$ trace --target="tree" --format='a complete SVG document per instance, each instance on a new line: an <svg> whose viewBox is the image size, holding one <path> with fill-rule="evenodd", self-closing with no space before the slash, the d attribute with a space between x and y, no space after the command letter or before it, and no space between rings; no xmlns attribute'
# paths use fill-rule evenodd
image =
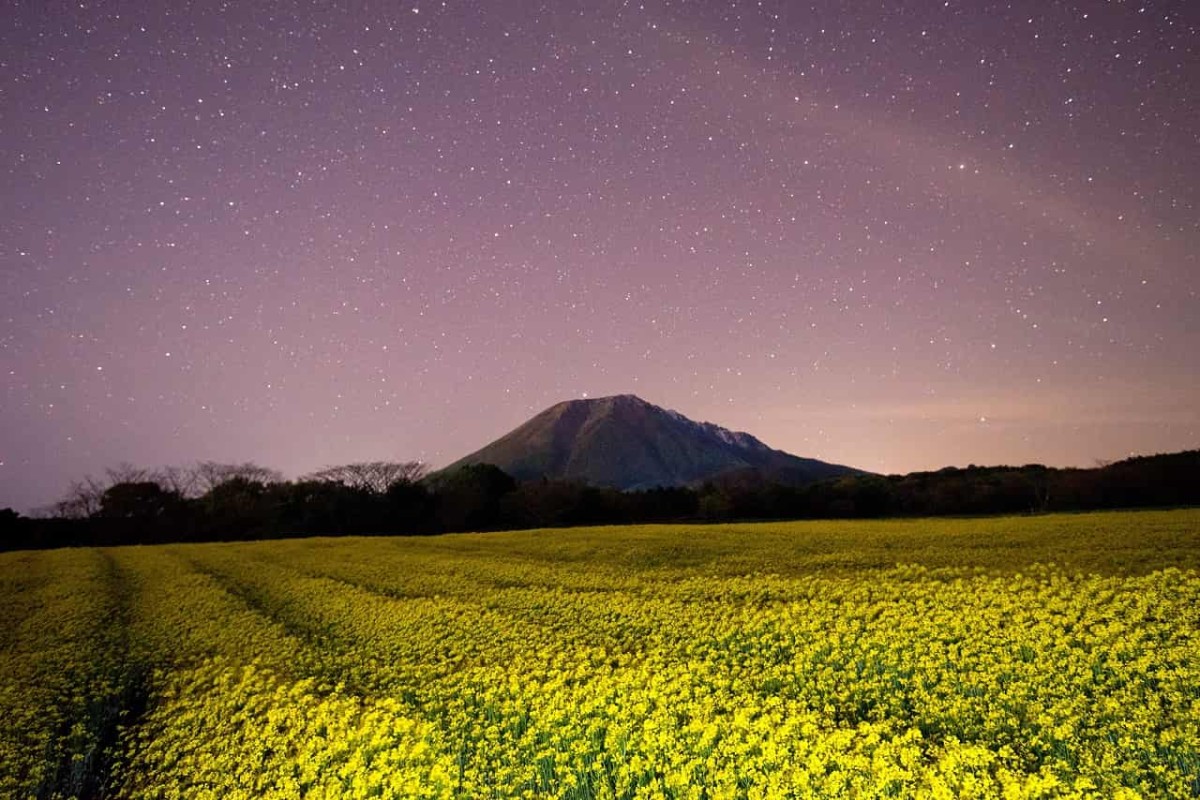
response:
<svg viewBox="0 0 1200 800"><path fill-rule="evenodd" d="M598 507L601 503L600 492L582 483L563 480L543 479L536 481L529 481L521 484L504 498L504 517L507 524L523 527L552 527L573 525L596 521Z"/></svg>
<svg viewBox="0 0 1200 800"><path fill-rule="evenodd" d="M325 535L375 533L387 527L387 503L383 498L367 490L349 487L339 483L324 481L302 480L273 486L268 490L277 507L276 523L280 534L293 535L300 533Z"/></svg>
<svg viewBox="0 0 1200 800"><path fill-rule="evenodd" d="M239 464L204 461L197 463L193 469L195 490L201 494L206 494L222 484L235 480L241 480L249 483L268 484L281 482L284 478L279 471L249 462Z"/></svg>
<svg viewBox="0 0 1200 800"><path fill-rule="evenodd" d="M467 530L484 530L496 527L501 520L500 507L501 499L516 488L515 480L498 467L490 464L470 464L447 473L441 473L433 477L429 482L436 499L437 517L444 530L458 531Z"/></svg>
<svg viewBox="0 0 1200 800"><path fill-rule="evenodd" d="M177 493L164 489L154 481L117 482L108 488L102 495L100 508L97 516L112 519L160 519L178 511L183 499Z"/></svg>
<svg viewBox="0 0 1200 800"><path fill-rule="evenodd" d="M154 480L151 471L145 468L135 466L129 462L121 462L115 466L106 468L105 475L109 486L124 483L140 483Z"/></svg>
<svg viewBox="0 0 1200 800"><path fill-rule="evenodd" d="M726 490L711 483L707 483L701 490L698 503L698 514L707 521L717 521L730 519L733 515L734 509L734 503L732 498Z"/></svg>
<svg viewBox="0 0 1200 800"><path fill-rule="evenodd" d="M339 483L350 488L363 489L376 494L384 494L395 484L413 484L421 480L427 472L426 466L418 461L401 462L376 461L354 463L324 468L300 480Z"/></svg>
<svg viewBox="0 0 1200 800"><path fill-rule="evenodd" d="M168 466L155 470L152 475L152 480L165 490L173 492L185 499L193 499L201 494L199 477L195 468Z"/></svg>
<svg viewBox="0 0 1200 800"><path fill-rule="evenodd" d="M433 529L435 504L434 498L424 483L416 482L395 481L389 486L385 494L388 511L389 529L399 533L428 533Z"/></svg>
<svg viewBox="0 0 1200 800"><path fill-rule="evenodd" d="M273 516L274 509L267 485L262 482L235 475L214 486L197 501L205 516L205 523L209 533L220 538L244 538L261 536L268 533L276 533Z"/></svg>
<svg viewBox="0 0 1200 800"><path fill-rule="evenodd" d="M11 508L0 509L0 549L5 546L14 544L13 540L17 538L21 524L21 519L20 514Z"/></svg>
<svg viewBox="0 0 1200 800"><path fill-rule="evenodd" d="M86 476L81 480L72 482L63 498L50 507L50 516L66 519L85 519L96 515L100 510L102 496L107 487L105 483L91 476Z"/></svg>

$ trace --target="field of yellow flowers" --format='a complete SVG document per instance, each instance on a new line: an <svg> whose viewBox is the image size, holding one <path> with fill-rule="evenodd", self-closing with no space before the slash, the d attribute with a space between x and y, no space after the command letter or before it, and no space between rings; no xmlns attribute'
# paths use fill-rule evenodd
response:
<svg viewBox="0 0 1200 800"><path fill-rule="evenodd" d="M1195 798L1200 788L1200 510L994 519L605 528L417 538L351 538L0 553L0 796L159 798L992 798Z"/></svg>

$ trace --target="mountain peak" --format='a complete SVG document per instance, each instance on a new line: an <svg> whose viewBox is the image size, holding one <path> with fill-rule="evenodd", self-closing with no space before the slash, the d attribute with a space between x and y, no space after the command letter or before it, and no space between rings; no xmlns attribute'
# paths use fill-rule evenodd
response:
<svg viewBox="0 0 1200 800"><path fill-rule="evenodd" d="M630 405L651 406L651 404L636 395L627 393L625 394L620 394L597 397L590 397L586 396L579 398L560 402L558 405L583 404L618 405Z"/></svg>
<svg viewBox="0 0 1200 800"><path fill-rule="evenodd" d="M803 458L770 448L749 433L735 432L712 423L694 421L679 413L656 406L631 393L594 398L581 398L557 403L488 445L450 465L447 470L470 464L492 463L520 480L545 478L574 480L621 489L642 489L693 484L733 473L757 472L777 480L800 483L859 472L854 469Z"/></svg>

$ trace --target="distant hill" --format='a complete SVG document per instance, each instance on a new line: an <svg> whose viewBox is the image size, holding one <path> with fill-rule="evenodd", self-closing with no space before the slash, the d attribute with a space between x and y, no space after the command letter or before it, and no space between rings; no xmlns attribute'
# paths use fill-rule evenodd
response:
<svg viewBox="0 0 1200 800"><path fill-rule="evenodd" d="M771 448L748 433L734 432L709 422L697 422L628 394L601 398L566 401L554 405L497 440L446 467L444 473L469 464L493 464L519 480L544 478L581 481L589 484L627 490L689 485L736 476L738 481L757 480L799 485L836 477L863 474L861 470L796 456Z"/></svg>

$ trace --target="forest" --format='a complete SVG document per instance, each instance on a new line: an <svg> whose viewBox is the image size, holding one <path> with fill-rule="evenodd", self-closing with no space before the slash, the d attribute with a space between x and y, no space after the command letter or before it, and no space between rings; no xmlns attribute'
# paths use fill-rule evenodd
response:
<svg viewBox="0 0 1200 800"><path fill-rule="evenodd" d="M152 470L123 465L74 483L62 500L27 517L11 509L0 510L0 549L242 540L343 535L423 535L454 532L641 523L1030 514L1105 509L1200 505L1200 449L1169 454L1135 457L1089 469L1053 468L1040 465L954 468L897 475L865 474L798 486L770 482L755 473L734 474L700 485L631 492L554 480L517 481L496 467L484 464L431 473L420 462L370 462L330 467L292 481L260 465L201 462L190 467Z"/></svg>

